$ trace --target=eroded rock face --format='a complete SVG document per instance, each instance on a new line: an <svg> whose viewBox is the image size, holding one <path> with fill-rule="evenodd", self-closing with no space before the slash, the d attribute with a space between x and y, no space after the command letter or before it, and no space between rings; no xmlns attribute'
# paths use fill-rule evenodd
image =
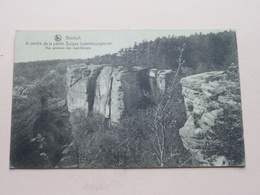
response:
<svg viewBox="0 0 260 195"><path fill-rule="evenodd" d="M111 93L111 122L116 123L118 123L120 119L124 116L125 112L130 110L135 107L138 107L141 99L144 95L144 91L142 91L142 86L138 77L138 74L141 73L142 69L132 69L131 71L127 70L124 69L120 67L115 70L112 75L113 80L112 84Z"/></svg>
<svg viewBox="0 0 260 195"><path fill-rule="evenodd" d="M207 142L206 137L209 133L214 133L214 127L216 127L216 121L223 116L226 108L228 108L235 111L241 109L241 104L240 99L237 99L237 95L235 91L239 90L239 83L231 81L227 76L226 72L222 71L217 71L213 72L209 72L191 76L182 79L180 82L182 86L182 91L184 98L186 109L187 117L188 119L183 127L178 131L183 141L184 146L187 150L191 152L198 164L196 165L202 165L206 166L211 165L221 166L230 164L226 157L217 155L213 156L213 161L209 162L209 160L202 154Z"/></svg>
<svg viewBox="0 0 260 195"><path fill-rule="evenodd" d="M166 89L170 86L171 83L169 82L172 81L174 74L175 73L171 70L159 70L157 73L157 85L161 93L165 93Z"/></svg>
<svg viewBox="0 0 260 195"><path fill-rule="evenodd" d="M68 122L69 114L65 99L59 98L53 98L50 92L40 85L28 85L26 86L16 86L13 90L12 128L11 147L11 156L10 163L11 167L22 168L51 168L56 166L60 167L71 166L75 163L72 156L66 155L72 151L72 139L69 121ZM69 147L68 151L64 154L64 149ZM65 159L67 163L64 163Z"/></svg>
<svg viewBox="0 0 260 195"><path fill-rule="evenodd" d="M166 70L150 69L149 72L151 91L153 96L156 97L161 94L164 94L169 86L171 85L171 81L172 81L175 74L176 73L171 70Z"/></svg>
<svg viewBox="0 0 260 195"><path fill-rule="evenodd" d="M148 70L144 68L138 67L127 68L123 67L114 67L106 65L79 65L68 66L67 79L68 93L67 97L69 112L73 113L77 109L85 110L85 116L94 113L99 114L113 123L118 123L123 118L127 111L131 110L133 108L143 107L147 106L148 95L156 95L163 94L170 83L173 73L171 70ZM155 71L154 75L152 75L152 71Z"/></svg>
<svg viewBox="0 0 260 195"><path fill-rule="evenodd" d="M67 85L68 89L67 98L69 112L73 112L77 109L83 109L85 112L86 116L87 116L90 110L91 112L93 108L94 96L95 94L96 80L100 72L103 67L102 65L90 65L80 64L78 65L74 65L68 66L67 71Z"/></svg>
<svg viewBox="0 0 260 195"><path fill-rule="evenodd" d="M112 74L115 68L108 66L102 69L99 76L98 77L96 83L96 87L94 104L93 108L95 112L96 112L102 115L106 118L110 118L111 114L111 92L113 80Z"/></svg>

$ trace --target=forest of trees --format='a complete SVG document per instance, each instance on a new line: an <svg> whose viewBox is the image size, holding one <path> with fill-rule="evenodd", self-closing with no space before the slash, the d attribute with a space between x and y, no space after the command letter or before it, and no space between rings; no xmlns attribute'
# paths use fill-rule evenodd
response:
<svg viewBox="0 0 260 195"><path fill-rule="evenodd" d="M224 31L224 32L204 34L195 34L188 37L184 36L171 36L158 38L153 41L144 41L138 44L136 42L133 47L123 48L118 52L113 54L108 54L87 59L85 63L92 64L109 64L117 66L141 66L151 68L157 68L162 69L169 68L175 70L177 69L178 65L177 61L179 56L179 49L185 42L187 46L183 54L183 58L185 59L185 67L192 68L193 73L198 73L215 70L226 70L231 63L237 64L237 55L236 36L234 31Z"/></svg>

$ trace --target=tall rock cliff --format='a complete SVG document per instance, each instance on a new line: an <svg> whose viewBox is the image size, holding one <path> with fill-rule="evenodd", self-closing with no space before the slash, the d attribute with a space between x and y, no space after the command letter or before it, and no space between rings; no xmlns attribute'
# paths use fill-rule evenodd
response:
<svg viewBox="0 0 260 195"><path fill-rule="evenodd" d="M99 65L93 66L87 66L84 64L80 64L78 65L74 65L68 66L67 71L67 86L69 90L68 89L67 99L69 112L72 112L79 108L84 110L87 116L93 109L93 106L94 98L96 83L97 78L103 66Z"/></svg>
<svg viewBox="0 0 260 195"><path fill-rule="evenodd" d="M148 70L144 68L138 67L127 68L123 67L114 67L107 65L90 65L80 64L67 67L67 82L68 92L67 97L69 112L72 113L78 109L83 110L86 116L90 114L99 114L113 123L119 123L120 119L122 119L128 111L134 108L146 107L149 102L148 96L153 96L155 97L165 92L173 76L174 72L170 70L160 70L154 69Z"/></svg>
<svg viewBox="0 0 260 195"><path fill-rule="evenodd" d="M195 165L202 165L207 166L212 165L221 166L239 164L243 165L243 142L242 120L241 111L240 89L238 79L232 78L233 76L229 72L219 71L209 72L191 76L184 78L180 81L185 102L187 117L188 119L185 124L180 130L179 133L183 141L184 146L194 157Z"/></svg>

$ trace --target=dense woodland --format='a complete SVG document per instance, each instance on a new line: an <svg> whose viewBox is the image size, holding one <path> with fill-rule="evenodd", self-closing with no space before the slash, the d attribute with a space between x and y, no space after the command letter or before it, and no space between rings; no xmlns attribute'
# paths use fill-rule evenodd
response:
<svg viewBox="0 0 260 195"><path fill-rule="evenodd" d="M14 86L17 85L39 84L44 86L52 93L53 97L66 98L66 70L68 65L80 63L91 64L109 64L113 66L123 66L127 67L140 66L149 68L168 69L172 69L180 75L177 80L173 81L174 85L168 91L166 95L155 100L153 106L140 109L135 109L131 110L121 124L116 127L112 127L104 124L102 117L93 117L85 118L79 109L70 119L75 140L75 149L78 167L165 167L191 166L191 156L183 146L178 131L184 124L187 119L181 93L181 87L178 83L179 79L183 76L216 70L229 70L231 64L238 64L237 54L236 37L234 31L224 31L224 32L204 34L195 34L187 37L183 36L178 36L159 37L153 41L144 41L141 43L136 43L131 47L122 49L116 53L112 54L108 54L87 59L67 60L57 60L17 63L15 64L14 73ZM237 132L242 132L242 124L240 123L235 127L238 129L231 128L230 120L225 122L221 121L218 125L226 125L231 131L232 145L240 147L235 153L239 154L243 148L243 142L238 145L236 140L242 137L241 133L238 136ZM216 154L223 155L223 148L229 148L226 146L213 145L207 145L206 155ZM225 117L241 117L241 113L234 115L231 113L226 113ZM227 129L225 126L216 136L222 137ZM235 147L231 147L226 153L230 156ZM71 165L65 163L64 167L70 167ZM236 71L236 78L238 78L238 71Z"/></svg>
<svg viewBox="0 0 260 195"><path fill-rule="evenodd" d="M188 37L184 36L171 36L158 38L153 41L144 41L131 47L122 49L117 53L98 56L85 60L89 64L108 64L124 66L142 66L150 68L169 69L177 70L178 65L179 49L184 43L188 46L183 53L183 57L185 60L185 67L191 67L195 73L205 72L211 70L221 70L226 69L232 63L237 64L237 54L236 37L234 31L224 31L224 32L204 34L195 34Z"/></svg>

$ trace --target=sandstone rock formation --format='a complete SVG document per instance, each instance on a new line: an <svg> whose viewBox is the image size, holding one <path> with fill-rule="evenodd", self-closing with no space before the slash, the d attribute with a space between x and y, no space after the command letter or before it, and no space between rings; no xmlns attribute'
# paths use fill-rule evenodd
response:
<svg viewBox="0 0 260 195"><path fill-rule="evenodd" d="M114 67L106 65L90 65L80 64L78 65L69 66L67 70L67 80L68 92L67 99L69 112L73 113L77 109L84 110L86 116L93 113L99 114L113 123L118 123L128 111L132 109L132 108L145 107L147 103L147 96L151 95L155 97L164 93L169 85L172 78L173 78L174 72L170 70L160 70L154 69L148 70L144 68L138 67L127 68L123 67Z"/></svg>
<svg viewBox="0 0 260 195"><path fill-rule="evenodd" d="M212 156L211 160L204 155L203 154L203 148L204 150L208 141L206 137L209 133L214 134L214 128L216 128L216 121L222 116L226 109L230 109L234 111L241 110L241 102L237 97L240 92L239 87L239 83L232 81L224 71L216 71L214 72L209 72L191 76L182 79L180 82L182 86L182 91L184 98L187 116L188 119L184 126L180 129L179 133L183 141L184 146L194 157L195 161L200 165L208 166L211 165L221 166L226 165L231 165L229 159L225 156L217 156L219 155ZM238 121L231 121L235 123ZM218 140L211 140L217 142Z"/></svg>
<svg viewBox="0 0 260 195"><path fill-rule="evenodd" d="M93 109L94 107L95 112L103 114L105 118L110 118L111 112L111 92L113 81L112 72L113 74L114 69L113 67L107 66L102 69L100 74L97 80L96 85L95 99Z"/></svg>
<svg viewBox="0 0 260 195"><path fill-rule="evenodd" d="M171 70L167 69L166 70L150 69L149 72L151 91L153 96L156 97L161 94L163 94L165 93L167 89L170 85L175 73Z"/></svg>
<svg viewBox="0 0 260 195"><path fill-rule="evenodd" d="M74 65L68 66L67 71L67 85L68 89L67 98L69 112L74 112L77 108L84 109L86 113L87 116L90 110L91 112L93 108L93 106L95 89L96 85L96 80L103 66L99 65L100 66L96 65L96 66L92 65L88 66L84 64L80 64L78 65Z"/></svg>

